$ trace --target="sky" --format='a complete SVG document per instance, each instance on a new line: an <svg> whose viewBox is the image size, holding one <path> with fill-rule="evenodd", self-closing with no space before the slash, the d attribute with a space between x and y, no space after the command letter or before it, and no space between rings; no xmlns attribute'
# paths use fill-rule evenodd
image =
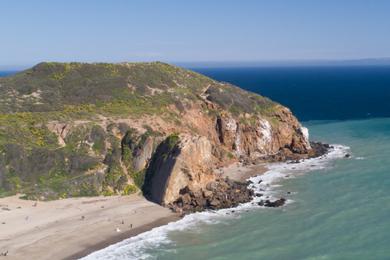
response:
<svg viewBox="0 0 390 260"><path fill-rule="evenodd" d="M187 0L56 0L1 0L0 5L0 66L27 66L43 61L121 62L126 61L205 62L239 62L324 59L333 60L390 57L390 1L384 0L258 0Z"/></svg>

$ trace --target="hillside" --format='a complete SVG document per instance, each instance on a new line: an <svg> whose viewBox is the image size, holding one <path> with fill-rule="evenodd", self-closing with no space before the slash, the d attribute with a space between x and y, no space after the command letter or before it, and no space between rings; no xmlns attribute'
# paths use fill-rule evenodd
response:
<svg viewBox="0 0 390 260"><path fill-rule="evenodd" d="M149 198L164 205L177 204L185 195L192 194L189 199L204 197L203 204L210 206L210 200L203 192L207 184L220 180L214 169L238 161L246 163L263 161L305 158L317 154L309 145L307 133L288 109L266 98L225 83L218 82L197 73L159 62L149 63L97 64L77 63L41 63L32 68L12 76L0 78L0 196L23 193L26 198L47 200L75 196L126 194L142 191Z"/></svg>

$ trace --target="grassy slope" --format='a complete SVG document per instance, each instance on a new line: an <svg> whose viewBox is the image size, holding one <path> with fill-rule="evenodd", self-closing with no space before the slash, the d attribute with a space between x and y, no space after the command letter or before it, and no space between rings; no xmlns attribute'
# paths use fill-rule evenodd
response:
<svg viewBox="0 0 390 260"><path fill-rule="evenodd" d="M268 99L227 84L222 84L204 76L193 72L159 62L153 63L112 64L102 63L95 64L73 63L41 63L30 69L6 78L0 78L0 194L6 195L19 191L34 195L39 194L47 198L55 198L65 196L93 195L102 192L101 184L115 189L102 190L107 194L114 193L116 188L132 192L134 188L126 185L119 157L124 157L120 141L112 132L102 129L92 123L88 126L74 132L67 138L65 147L60 147L55 136L47 127L47 123L52 120L67 122L86 119L92 122L100 115L122 118L141 118L145 115L156 115L173 122L180 122L179 112L195 102L203 102L201 95L206 93L209 101L218 104L220 108L236 115L247 113L267 115L271 114L276 104ZM86 143L94 138L93 142L99 144L90 151L79 143ZM129 172L138 183L143 174ZM103 143L109 141L110 149L102 148ZM142 137L133 137L134 142L141 142ZM221 111L206 111L211 115L217 114ZM102 163L102 158L109 159L109 163ZM93 134L93 129L101 134ZM175 109L169 108L173 105Z"/></svg>

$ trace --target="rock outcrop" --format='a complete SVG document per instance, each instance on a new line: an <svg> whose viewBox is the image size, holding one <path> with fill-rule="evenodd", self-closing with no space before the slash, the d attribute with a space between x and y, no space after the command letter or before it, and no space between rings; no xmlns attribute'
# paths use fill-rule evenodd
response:
<svg viewBox="0 0 390 260"><path fill-rule="evenodd" d="M252 198L253 192L247 188L247 184L231 181L215 174L213 171L216 159L212 152L212 145L206 137L196 136L180 135L182 136L170 136L158 147L147 171L144 188L144 192L147 197L153 201L171 208L175 211L185 213L204 210L205 209L217 209L237 206L240 203L248 202Z"/></svg>
<svg viewBox="0 0 390 260"><path fill-rule="evenodd" d="M212 154L212 146L210 142L206 137L183 135L179 136L173 135L167 138L157 149L146 174L145 187L145 192L150 199L164 205L169 205L176 201L181 193L186 189L195 193L202 192L202 188L206 187L209 182L215 181L216 177L213 171L214 161L215 159Z"/></svg>
<svg viewBox="0 0 390 260"><path fill-rule="evenodd" d="M271 161L296 160L322 155L330 147L317 143L310 143L307 129L303 127L288 109L262 96L248 92L232 85L215 81L199 74L170 65L158 62L154 63L95 64L75 63L42 63L30 69L0 80L0 196L22 193L28 198L45 200L75 196L126 194L142 191L149 199L178 211L191 212L207 208L214 209L234 206L249 200L253 195L247 188L246 184L228 180L215 173L215 168L225 166L235 162L250 163Z"/></svg>
<svg viewBox="0 0 390 260"><path fill-rule="evenodd" d="M247 160L266 160L271 156L281 153L295 154L301 157L309 156L311 149L310 143L308 137L308 130L300 125L296 118L292 116L292 114L287 108L282 108L271 116L274 116L272 125L269 120L260 116L253 118L251 124L240 123L231 116L218 116L216 123L216 129L218 133L220 143L229 149L233 150L237 157Z"/></svg>

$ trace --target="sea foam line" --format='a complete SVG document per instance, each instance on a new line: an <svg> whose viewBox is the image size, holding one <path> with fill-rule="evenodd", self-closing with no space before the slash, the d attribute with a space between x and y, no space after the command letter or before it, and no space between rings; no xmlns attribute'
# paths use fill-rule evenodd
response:
<svg viewBox="0 0 390 260"><path fill-rule="evenodd" d="M277 184L280 180L298 176L313 170L318 170L327 168L334 159L343 158L348 151L350 147L339 145L333 145L328 153L320 157L300 161L299 163L291 163L287 162L281 163L275 163L267 165L268 171L261 175L249 179L252 183L249 187L253 189L255 193L262 193L261 197L254 197L253 201L242 204L233 209L223 209L215 211L208 211L190 214L175 222L168 223L167 225L161 226L122 241L95 252L81 259L84 260L109 260L113 259L117 260L142 259L153 259L153 256L146 251L149 249L174 243L169 238L169 233L175 231L194 230L201 225L206 224L215 224L227 219L239 218L241 212L260 207L256 204L265 198L270 200L275 199L275 187L281 186ZM291 204L291 201L286 202Z"/></svg>

